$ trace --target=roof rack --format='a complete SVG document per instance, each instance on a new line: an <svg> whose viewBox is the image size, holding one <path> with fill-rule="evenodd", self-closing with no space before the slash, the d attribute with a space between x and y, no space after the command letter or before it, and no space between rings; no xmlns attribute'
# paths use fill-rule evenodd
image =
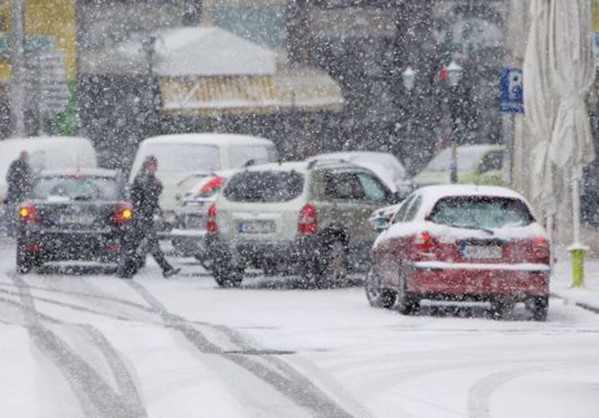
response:
<svg viewBox="0 0 599 418"><path fill-rule="evenodd" d="M317 165L322 164L347 163L351 163L348 160L340 158L324 158L320 159L315 159L308 162L307 168L310 169L314 168Z"/></svg>

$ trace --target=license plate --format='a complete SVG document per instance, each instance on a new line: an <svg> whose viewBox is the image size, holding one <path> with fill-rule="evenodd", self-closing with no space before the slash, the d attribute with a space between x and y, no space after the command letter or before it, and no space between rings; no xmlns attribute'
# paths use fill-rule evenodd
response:
<svg viewBox="0 0 599 418"><path fill-rule="evenodd" d="M265 233L273 233L275 230L275 225L273 221L261 220L246 220L242 221L239 221L237 225L238 226L237 230L241 233L252 233L256 234Z"/></svg>
<svg viewBox="0 0 599 418"><path fill-rule="evenodd" d="M186 228L193 229L204 229L206 225L205 226L206 222L203 216L192 215L188 215L186 218Z"/></svg>
<svg viewBox="0 0 599 418"><path fill-rule="evenodd" d="M95 220L95 216L86 213L72 214L69 213L64 215L62 219L65 224L78 224L87 225L92 224Z"/></svg>
<svg viewBox="0 0 599 418"><path fill-rule="evenodd" d="M502 258L502 246L491 246L469 245L464 246L463 254L464 258L475 259L498 259Z"/></svg>

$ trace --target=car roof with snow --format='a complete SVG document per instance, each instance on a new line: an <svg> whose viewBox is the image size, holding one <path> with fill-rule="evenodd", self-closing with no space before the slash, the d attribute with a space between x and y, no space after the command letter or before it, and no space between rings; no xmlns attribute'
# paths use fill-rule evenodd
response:
<svg viewBox="0 0 599 418"><path fill-rule="evenodd" d="M101 168L88 168L84 169L71 169L49 170L44 170L40 172L39 177L69 176L83 176L106 177L118 177L120 172L118 170L114 170Z"/></svg>
<svg viewBox="0 0 599 418"><path fill-rule="evenodd" d="M326 159L316 159L309 161L292 161L276 163L268 163L249 166L239 171L288 171L292 170L305 172L317 167L324 167L355 168L367 171L366 168L351 162L334 159L324 158Z"/></svg>
<svg viewBox="0 0 599 418"><path fill-rule="evenodd" d="M268 144L272 144L272 141L264 138L253 136L237 134L211 133L191 133L187 134L178 134L164 135L146 138L140 144L171 144L176 141L179 144L183 143L196 144L216 145L225 143L234 145L238 144L243 145L254 144L259 145Z"/></svg>

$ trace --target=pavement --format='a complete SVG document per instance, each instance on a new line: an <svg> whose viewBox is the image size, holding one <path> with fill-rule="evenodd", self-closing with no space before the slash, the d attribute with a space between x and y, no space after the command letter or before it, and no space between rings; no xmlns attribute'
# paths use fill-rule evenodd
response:
<svg viewBox="0 0 599 418"><path fill-rule="evenodd" d="M572 262L566 257L558 258L558 260L554 265L552 279L550 283L551 293L553 297L563 299L565 304L573 304L579 306L595 313L599 314L599 258L595 257L588 257L585 261L584 269L585 271L585 278L583 287L578 288L572 287Z"/></svg>

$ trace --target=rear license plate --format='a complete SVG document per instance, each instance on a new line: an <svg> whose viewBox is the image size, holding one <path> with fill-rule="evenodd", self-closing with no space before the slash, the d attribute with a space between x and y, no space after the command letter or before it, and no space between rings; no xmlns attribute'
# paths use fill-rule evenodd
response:
<svg viewBox="0 0 599 418"><path fill-rule="evenodd" d="M502 247L494 245L492 246L488 245L484 246L478 245L465 245L463 249L463 254L464 258L473 259L498 259L502 258Z"/></svg>
<svg viewBox="0 0 599 418"><path fill-rule="evenodd" d="M273 221L267 220L244 220L237 223L237 229L239 233L249 233L260 234L271 233L275 232L275 225Z"/></svg>
<svg viewBox="0 0 599 418"><path fill-rule="evenodd" d="M193 229L205 229L205 220L203 216L193 215L188 215L186 218L186 228Z"/></svg>
<svg viewBox="0 0 599 418"><path fill-rule="evenodd" d="M73 224L88 225L94 223L95 219L95 216L85 213L80 213L76 214L65 214L62 219L65 224Z"/></svg>

